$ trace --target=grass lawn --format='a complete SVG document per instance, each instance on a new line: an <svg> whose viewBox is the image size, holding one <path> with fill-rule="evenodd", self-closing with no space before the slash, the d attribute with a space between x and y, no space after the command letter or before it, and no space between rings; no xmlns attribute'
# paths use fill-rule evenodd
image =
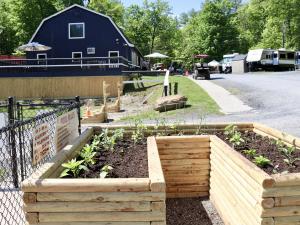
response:
<svg viewBox="0 0 300 225"><path fill-rule="evenodd" d="M152 109L142 112L136 115L129 116L122 118L122 120L145 119L153 119L162 118L169 117L167 118L177 117L180 115L188 113L197 113L201 114L201 116L209 114L219 114L219 107L215 102L202 88L192 81L186 77L182 76L170 76L170 81L173 90L175 82L178 82L178 93L187 97L188 99L187 106L186 108L160 113ZM158 98L162 96L163 88L162 84L165 76L160 76L156 77L152 76L144 76L141 80L156 80L160 82L152 83L144 83L144 88L140 88L141 85L133 84L130 86L125 87L125 93L132 95L139 95L143 96L148 95L152 93L148 100L148 104L153 105Z"/></svg>

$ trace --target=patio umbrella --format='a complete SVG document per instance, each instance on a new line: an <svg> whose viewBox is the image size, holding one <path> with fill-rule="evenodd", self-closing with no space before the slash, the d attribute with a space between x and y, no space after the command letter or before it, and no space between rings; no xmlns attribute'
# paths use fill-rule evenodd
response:
<svg viewBox="0 0 300 225"><path fill-rule="evenodd" d="M155 52L156 53L154 53L144 56L146 58L168 58L168 56Z"/></svg>
<svg viewBox="0 0 300 225"><path fill-rule="evenodd" d="M28 43L19 47L18 46L18 50L27 52L34 51L46 51L51 49L52 48L41 44L40 44L36 42L30 42L32 43Z"/></svg>

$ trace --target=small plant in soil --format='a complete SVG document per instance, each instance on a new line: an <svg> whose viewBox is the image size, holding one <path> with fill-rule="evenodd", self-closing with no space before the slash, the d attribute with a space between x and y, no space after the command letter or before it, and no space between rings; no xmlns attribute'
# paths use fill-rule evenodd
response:
<svg viewBox="0 0 300 225"><path fill-rule="evenodd" d="M123 138L124 133L124 129L116 129L110 137L108 129L105 129L99 136L98 138L102 141L100 141L101 146L103 146L105 150L108 150L113 151L115 145L118 140L122 140Z"/></svg>
<svg viewBox="0 0 300 225"><path fill-rule="evenodd" d="M72 177L76 178L79 177L80 173L84 171L88 171L88 169L84 164L83 166L84 160L80 160L78 161L75 159L73 159L67 162L68 163L64 163L63 162L62 167L66 168L60 175L60 177Z"/></svg>
<svg viewBox="0 0 300 225"><path fill-rule="evenodd" d="M236 131L237 133L237 126L232 124L231 124L227 126L226 126L224 130L224 134L228 137L228 139L234 135L235 133Z"/></svg>
<svg viewBox="0 0 300 225"><path fill-rule="evenodd" d="M147 130L147 127L143 124L141 120L136 120L135 123L135 129L132 134L131 138L134 142L134 144L136 144L140 141L146 136L144 135L146 130Z"/></svg>
<svg viewBox="0 0 300 225"><path fill-rule="evenodd" d="M102 167L100 173L100 178L102 178L102 179L107 177L107 175L111 172L109 171L113 170L113 167L109 165L106 165Z"/></svg>
<svg viewBox="0 0 300 225"><path fill-rule="evenodd" d="M232 142L233 146L239 146L243 143L245 142L243 138L242 139L242 134L240 132L236 131L230 138L229 140L231 144Z"/></svg>
<svg viewBox="0 0 300 225"><path fill-rule="evenodd" d="M283 161L289 166L294 167L295 163L295 162L300 160L300 158L296 158L295 159L294 154L296 151L296 147L294 146L286 146L280 139L276 141L276 145L278 149L285 158Z"/></svg>
<svg viewBox="0 0 300 225"><path fill-rule="evenodd" d="M95 163L94 156L95 158L96 152L94 150L95 148L93 144L91 145L86 144L88 145L84 146L80 153L80 157L84 160L84 165L86 166L90 165L94 165Z"/></svg>
<svg viewBox="0 0 300 225"><path fill-rule="evenodd" d="M248 150L243 150L242 152L248 156L252 158L256 156L256 154L257 154L255 149L250 149Z"/></svg>
<svg viewBox="0 0 300 225"><path fill-rule="evenodd" d="M267 158L261 155L259 156L254 157L254 158L253 162L260 167L261 167L263 168L269 166L267 165L271 165L271 161Z"/></svg>

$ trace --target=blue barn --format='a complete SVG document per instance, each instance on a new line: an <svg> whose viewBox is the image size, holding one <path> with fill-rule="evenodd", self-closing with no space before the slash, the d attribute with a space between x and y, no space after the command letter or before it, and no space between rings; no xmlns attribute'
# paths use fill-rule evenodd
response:
<svg viewBox="0 0 300 225"><path fill-rule="evenodd" d="M33 77L40 76L76 76L87 75L91 76L106 75L121 75L122 71L138 69L142 64L143 57L138 50L128 39L116 24L112 20L111 18L82 6L75 4L43 20L29 42L36 42L51 47L51 50L40 52L27 52L25 61L18 62L16 68L9 66L10 73L6 73L6 75L16 76L16 74ZM2 62L2 69L2 73L5 66Z"/></svg>

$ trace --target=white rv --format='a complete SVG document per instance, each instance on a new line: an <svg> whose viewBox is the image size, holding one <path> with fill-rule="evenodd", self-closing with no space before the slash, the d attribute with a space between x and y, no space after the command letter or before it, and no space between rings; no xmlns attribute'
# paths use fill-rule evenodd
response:
<svg viewBox="0 0 300 225"><path fill-rule="evenodd" d="M293 51L282 49L277 50L267 49L258 49L254 50L250 50L248 53L246 61L248 62L250 71L255 71L260 69L267 70L277 71L280 70L294 70L295 66L295 52Z"/></svg>
<svg viewBox="0 0 300 225"><path fill-rule="evenodd" d="M238 53L235 53L231 54L223 55L223 60L221 61L222 65L222 72L226 73L230 73L232 72L232 68L231 63L233 58L237 55L239 55Z"/></svg>
<svg viewBox="0 0 300 225"><path fill-rule="evenodd" d="M295 67L296 69L300 69L300 51L299 51L297 52L296 53L296 60Z"/></svg>

